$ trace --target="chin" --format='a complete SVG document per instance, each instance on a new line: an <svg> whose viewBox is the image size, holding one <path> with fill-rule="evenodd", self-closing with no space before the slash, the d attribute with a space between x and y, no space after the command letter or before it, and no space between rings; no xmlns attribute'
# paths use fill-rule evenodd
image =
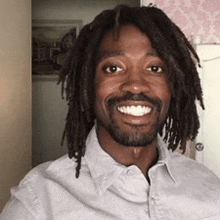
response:
<svg viewBox="0 0 220 220"><path fill-rule="evenodd" d="M142 147L150 145L156 140L158 131L159 130L157 124L155 125L153 125L149 131L147 131L140 126L134 126L128 131L124 131L118 127L116 126L108 126L107 129L113 139L120 144L125 146L129 146Z"/></svg>

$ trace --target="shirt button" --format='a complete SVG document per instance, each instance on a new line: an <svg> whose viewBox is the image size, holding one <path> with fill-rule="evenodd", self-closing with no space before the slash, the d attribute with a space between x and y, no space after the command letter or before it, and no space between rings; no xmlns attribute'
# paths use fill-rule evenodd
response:
<svg viewBox="0 0 220 220"><path fill-rule="evenodd" d="M128 169L127 172L128 175L133 175L134 174L134 170L130 169Z"/></svg>
<svg viewBox="0 0 220 220"><path fill-rule="evenodd" d="M154 207L156 202L154 198L151 198L151 202Z"/></svg>

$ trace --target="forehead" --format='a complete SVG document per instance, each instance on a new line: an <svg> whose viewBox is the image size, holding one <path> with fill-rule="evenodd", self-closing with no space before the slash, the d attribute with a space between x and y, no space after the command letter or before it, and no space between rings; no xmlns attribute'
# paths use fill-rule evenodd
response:
<svg viewBox="0 0 220 220"><path fill-rule="evenodd" d="M151 53L155 55L157 54L155 50L152 48L151 43L147 35L140 31L136 26L132 25L123 25L118 31L117 29L113 29L107 32L104 36L101 42L98 52L98 56L101 57L105 54L109 52L109 53L114 51L121 52L117 50L127 50L131 49L135 50L142 49L146 49L148 53Z"/></svg>

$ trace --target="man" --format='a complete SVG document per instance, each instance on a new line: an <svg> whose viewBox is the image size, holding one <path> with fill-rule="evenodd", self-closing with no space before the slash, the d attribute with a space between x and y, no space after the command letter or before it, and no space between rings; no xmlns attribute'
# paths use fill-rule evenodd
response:
<svg viewBox="0 0 220 220"><path fill-rule="evenodd" d="M198 100L203 108L202 92L196 67L191 54L199 61L194 50L178 27L160 10L154 7L131 8L126 6L120 6L112 10L105 11L96 17L94 21L83 28L77 39L67 64L60 76L62 88L66 87L66 92L69 108L64 135L67 139L69 151L69 158L65 156L55 161L43 164L33 169L22 181L18 187L13 189L11 201L7 204L1 218L5 220L54 219L64 220L75 219L147 219L170 220L182 219L187 220L203 219L208 220L220 219L220 180L206 168L192 160L167 150L166 141L169 149L174 150L179 146L184 151L187 140L193 140L198 132L199 124L195 101Z"/></svg>

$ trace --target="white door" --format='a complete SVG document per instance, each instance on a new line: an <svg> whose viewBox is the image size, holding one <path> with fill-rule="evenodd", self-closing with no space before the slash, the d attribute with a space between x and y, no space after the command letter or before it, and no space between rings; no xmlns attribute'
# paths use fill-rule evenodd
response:
<svg viewBox="0 0 220 220"><path fill-rule="evenodd" d="M196 49L201 61L202 68L199 68L200 77L202 82L203 91L204 95L205 111L200 111L201 108L197 107L199 111L201 124L200 130L198 136L196 140L197 145L196 156L196 160L202 163L210 169L220 178L220 45L197 45Z"/></svg>

